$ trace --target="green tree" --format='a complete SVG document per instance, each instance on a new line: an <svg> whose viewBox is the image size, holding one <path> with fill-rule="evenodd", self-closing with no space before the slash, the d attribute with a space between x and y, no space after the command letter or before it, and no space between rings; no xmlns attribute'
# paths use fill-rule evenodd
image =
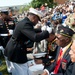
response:
<svg viewBox="0 0 75 75"><path fill-rule="evenodd" d="M29 3L28 5L24 4L26 5L21 6L19 10L20 13L25 12L23 11L28 11L31 6Z"/></svg>
<svg viewBox="0 0 75 75"><path fill-rule="evenodd" d="M39 9L40 6L45 4L46 2L48 6L49 7L53 7L54 3L53 4L53 0L32 0L31 5L32 7L37 8L38 7Z"/></svg>

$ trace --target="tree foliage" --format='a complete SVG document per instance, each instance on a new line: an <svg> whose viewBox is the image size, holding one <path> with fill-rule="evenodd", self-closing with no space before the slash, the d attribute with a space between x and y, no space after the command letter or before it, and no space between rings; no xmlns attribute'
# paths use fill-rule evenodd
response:
<svg viewBox="0 0 75 75"><path fill-rule="evenodd" d="M21 6L19 12L21 13L25 11L28 11L31 6L30 4L26 5Z"/></svg>
<svg viewBox="0 0 75 75"><path fill-rule="evenodd" d="M31 7L36 8L40 8L42 6L40 5L45 5L46 2L47 6L51 8L55 5L57 4L53 3L53 0L33 0L28 4L26 6L26 4L20 7L20 12L26 11Z"/></svg>
<svg viewBox="0 0 75 75"><path fill-rule="evenodd" d="M40 6L45 4L46 2L48 6L49 7L53 7L54 3L53 4L53 0L32 0L31 5L32 7L37 8L38 7L39 9Z"/></svg>

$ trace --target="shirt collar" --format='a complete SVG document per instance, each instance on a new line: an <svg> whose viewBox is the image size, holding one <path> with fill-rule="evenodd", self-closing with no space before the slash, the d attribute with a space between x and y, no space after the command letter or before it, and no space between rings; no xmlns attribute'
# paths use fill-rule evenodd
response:
<svg viewBox="0 0 75 75"><path fill-rule="evenodd" d="M71 44L73 42L71 42L66 46L62 48L61 46L62 51L63 51L68 48Z"/></svg>

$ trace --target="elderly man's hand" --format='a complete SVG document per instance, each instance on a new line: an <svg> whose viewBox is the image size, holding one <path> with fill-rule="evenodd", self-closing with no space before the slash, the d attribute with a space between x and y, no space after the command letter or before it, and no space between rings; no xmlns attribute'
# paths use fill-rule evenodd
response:
<svg viewBox="0 0 75 75"><path fill-rule="evenodd" d="M27 48L27 51L31 51L35 48L31 47L33 48Z"/></svg>
<svg viewBox="0 0 75 75"><path fill-rule="evenodd" d="M35 58L34 60L36 64L43 64L43 63L42 59L39 59Z"/></svg>
<svg viewBox="0 0 75 75"><path fill-rule="evenodd" d="M49 74L45 71L40 75L47 75Z"/></svg>

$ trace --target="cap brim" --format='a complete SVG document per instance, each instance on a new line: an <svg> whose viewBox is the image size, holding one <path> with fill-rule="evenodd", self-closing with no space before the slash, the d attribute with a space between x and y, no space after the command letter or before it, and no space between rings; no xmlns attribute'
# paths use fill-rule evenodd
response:
<svg viewBox="0 0 75 75"><path fill-rule="evenodd" d="M41 21L41 19L42 18L38 17L39 21Z"/></svg>
<svg viewBox="0 0 75 75"><path fill-rule="evenodd" d="M39 21L41 21L41 19L38 15L31 12L28 13L31 13L37 16Z"/></svg>

